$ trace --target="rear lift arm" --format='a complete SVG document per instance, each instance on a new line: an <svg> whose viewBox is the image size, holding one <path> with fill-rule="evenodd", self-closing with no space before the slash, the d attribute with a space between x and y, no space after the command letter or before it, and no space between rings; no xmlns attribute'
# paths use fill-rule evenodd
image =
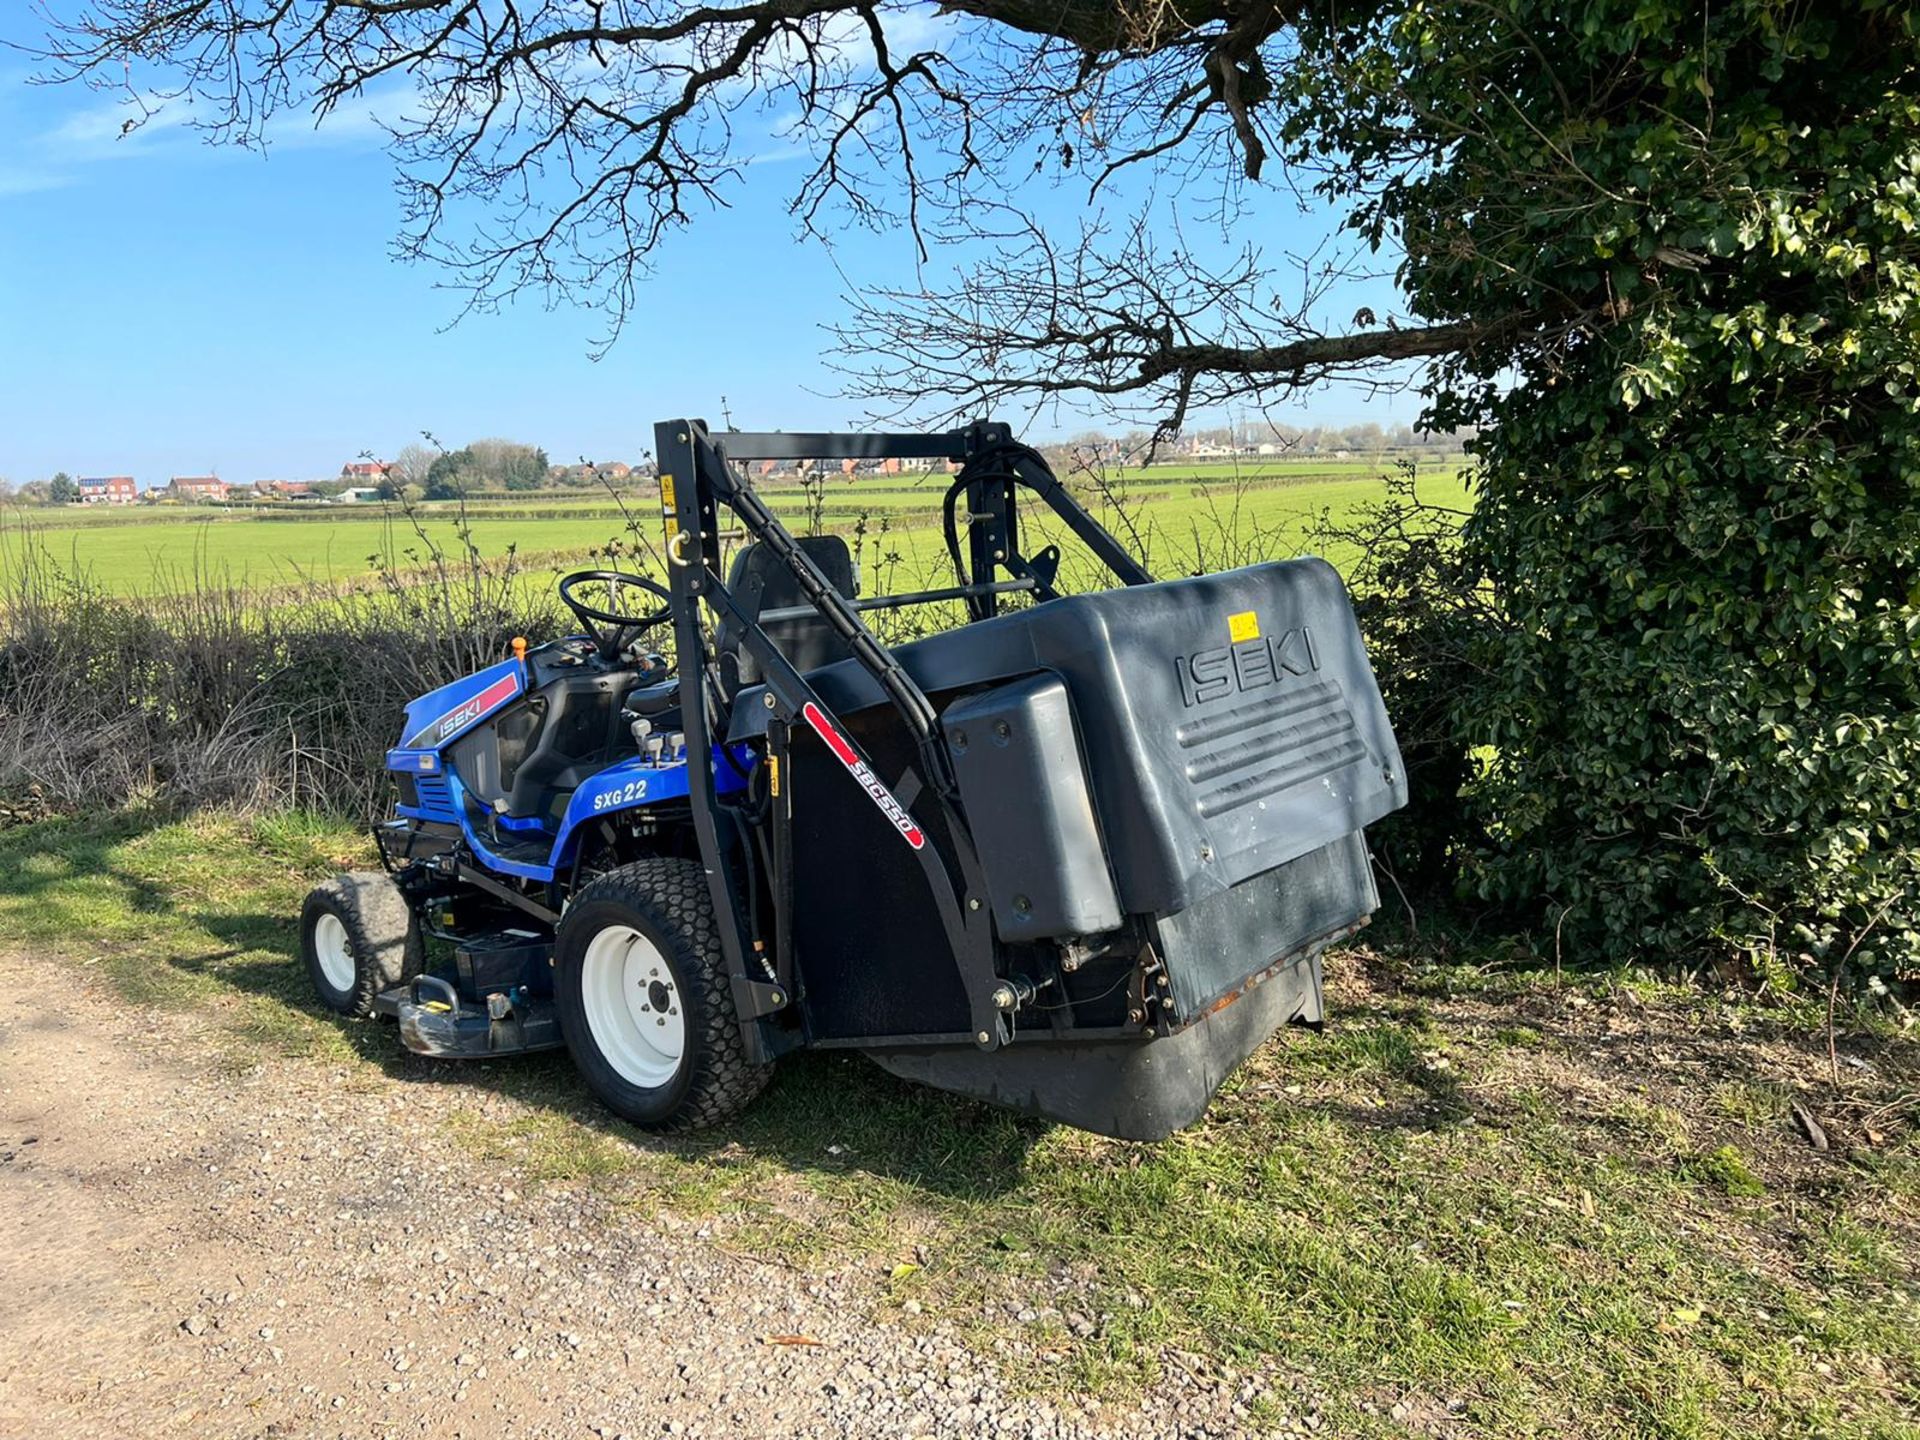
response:
<svg viewBox="0 0 1920 1440"><path fill-rule="evenodd" d="M864 625L852 603L837 592L758 495L734 475L727 458L698 421L680 420L655 426L662 491L694 826L708 875L747 1045L762 1054L767 1043L756 1021L781 1009L791 1000L792 956L776 953L776 980L767 983L748 968L750 926L732 863L731 835L724 835L711 756L725 737L731 697L721 696L710 670L700 615L702 601L740 624L743 642L761 668L779 735L798 722L812 727L893 822L921 864L969 996L975 1043L994 1049L1011 1037L1006 1017L994 1004L993 945L984 882L932 704L890 652ZM879 684L910 729L951 838L957 875L907 809L917 797L900 795L880 777L828 707L726 587L720 573L719 503L734 511L751 537L783 560L817 611ZM930 436L728 434L724 448L739 458L829 458L842 455L960 458L968 452L967 431ZM770 817L783 873L790 871L787 795L775 796ZM790 872L770 877L777 909L791 893ZM776 915L776 939L789 934L787 916Z"/></svg>
<svg viewBox="0 0 1920 1440"><path fill-rule="evenodd" d="M1029 557L1020 553L1014 487L1025 487L1041 498L1124 586L1151 583L1152 576L1073 496L1037 452L1003 434L989 437L981 433L990 427L978 426L968 433L980 439L942 501L945 540L958 577L975 588L966 600L971 620L990 618L998 608L995 588L988 584L997 566L1035 590L1042 600L1054 598L1059 555L1055 546ZM963 494L968 501L967 556L962 558L955 504Z"/></svg>
<svg viewBox="0 0 1920 1440"><path fill-rule="evenodd" d="M758 1020L784 1008L793 999L791 814L786 793L770 793L775 955L771 981L747 963L753 927L732 862L735 821L719 809L712 757L727 735L733 699L710 668L699 610L702 602L733 621L765 678L769 757L784 770L787 737L796 723L811 727L894 824L924 872L968 997L974 1044L995 1050L1012 1036L1009 1017L994 1001L999 988L984 877L936 712L925 693L859 617L866 606L839 593L754 490L732 468L733 461L827 459L926 459L964 462L945 500L948 543L960 572L958 590L895 599L963 598L975 620L993 615L1000 594L1023 590L1051 599L1058 554L1029 561L1018 553L1013 489L1024 486L1044 500L1124 585L1150 583L1151 576L1064 487L1037 453L1014 440L1007 426L991 422L932 434L710 433L702 421L680 419L655 426L695 829L712 891L747 1044L758 1055L767 1048ZM811 606L877 682L910 731L953 853L947 857L909 813L921 787L913 773L891 784L881 778L829 708L765 633L757 604L741 604L722 580L719 506L730 508L750 536L784 562ZM962 491L969 500L971 567L961 567L952 507ZM750 844L740 844L744 864L756 863ZM995 582L996 567L1014 578Z"/></svg>

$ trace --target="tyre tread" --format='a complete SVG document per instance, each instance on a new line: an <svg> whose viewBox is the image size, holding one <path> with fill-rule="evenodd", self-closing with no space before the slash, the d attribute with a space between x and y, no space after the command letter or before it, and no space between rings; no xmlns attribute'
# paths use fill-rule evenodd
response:
<svg viewBox="0 0 1920 1440"><path fill-rule="evenodd" d="M678 942L676 959L685 970L683 988L697 988L699 1003L688 1008L699 1017L698 1027L689 1026L696 1065L682 1103L663 1120L644 1122L647 1128L666 1132L708 1128L737 1116L765 1088L773 1072L772 1064L755 1064L747 1056L706 876L697 861L653 857L630 863L595 878L575 895L569 911L597 901L610 901L652 918Z"/></svg>
<svg viewBox="0 0 1920 1440"><path fill-rule="evenodd" d="M345 925L357 976L343 1013L360 1018L371 1014L377 994L406 982L423 970L424 948L412 911L398 886L384 872L345 872L319 884L309 894L302 912L302 950L318 990L318 969L310 940L315 908L322 906L338 916Z"/></svg>

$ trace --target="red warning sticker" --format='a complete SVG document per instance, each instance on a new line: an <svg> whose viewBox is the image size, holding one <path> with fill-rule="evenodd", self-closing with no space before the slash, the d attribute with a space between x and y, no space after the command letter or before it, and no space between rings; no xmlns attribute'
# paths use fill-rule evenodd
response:
<svg viewBox="0 0 1920 1440"><path fill-rule="evenodd" d="M925 835L901 803L861 758L850 742L814 703L808 702L803 705L803 717L911 846L917 850L925 845Z"/></svg>

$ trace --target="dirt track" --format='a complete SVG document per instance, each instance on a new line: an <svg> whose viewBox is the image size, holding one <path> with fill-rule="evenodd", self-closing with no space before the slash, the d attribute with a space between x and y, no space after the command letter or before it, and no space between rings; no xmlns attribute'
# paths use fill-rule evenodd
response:
<svg viewBox="0 0 1920 1440"><path fill-rule="evenodd" d="M447 1089L355 1075L314 1062L277 1060L237 1075L223 1068L202 1020L144 1013L111 1003L66 968L0 956L0 985L14 1000L0 1021L0 1408L4 1437L604 1436L1229 1434L1228 1394L1163 1382L1141 1412L1099 1419L1004 1395L992 1368L942 1329L919 1335L871 1321L874 1279L858 1271L813 1275L727 1252L696 1224L612 1214L583 1191L515 1194L505 1177L443 1134ZM808 1347L767 1343L794 1334L821 1341Z"/></svg>

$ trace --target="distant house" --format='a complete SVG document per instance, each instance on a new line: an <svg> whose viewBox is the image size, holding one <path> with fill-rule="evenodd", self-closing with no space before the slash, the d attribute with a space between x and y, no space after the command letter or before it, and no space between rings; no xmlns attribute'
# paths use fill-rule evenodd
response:
<svg viewBox="0 0 1920 1440"><path fill-rule="evenodd" d="M226 482L216 477L184 477L176 476L171 479L166 491L173 499L189 501L223 501L227 499L229 487Z"/></svg>
<svg viewBox="0 0 1920 1440"><path fill-rule="evenodd" d="M262 497L289 500L309 500L317 497L312 482L281 480L269 480L256 483L256 493Z"/></svg>
<svg viewBox="0 0 1920 1440"><path fill-rule="evenodd" d="M350 462L342 467L339 478L349 481L366 482L377 482L385 478L390 467L387 462L368 461L364 462Z"/></svg>
<svg viewBox="0 0 1920 1440"><path fill-rule="evenodd" d="M631 467L625 463L616 461L599 467L599 472L602 477L609 480L620 480L628 478L633 472Z"/></svg>
<svg viewBox="0 0 1920 1440"><path fill-rule="evenodd" d="M78 481L81 502L87 504L108 504L123 505L135 503L140 496L134 478L125 476L82 478Z"/></svg>

